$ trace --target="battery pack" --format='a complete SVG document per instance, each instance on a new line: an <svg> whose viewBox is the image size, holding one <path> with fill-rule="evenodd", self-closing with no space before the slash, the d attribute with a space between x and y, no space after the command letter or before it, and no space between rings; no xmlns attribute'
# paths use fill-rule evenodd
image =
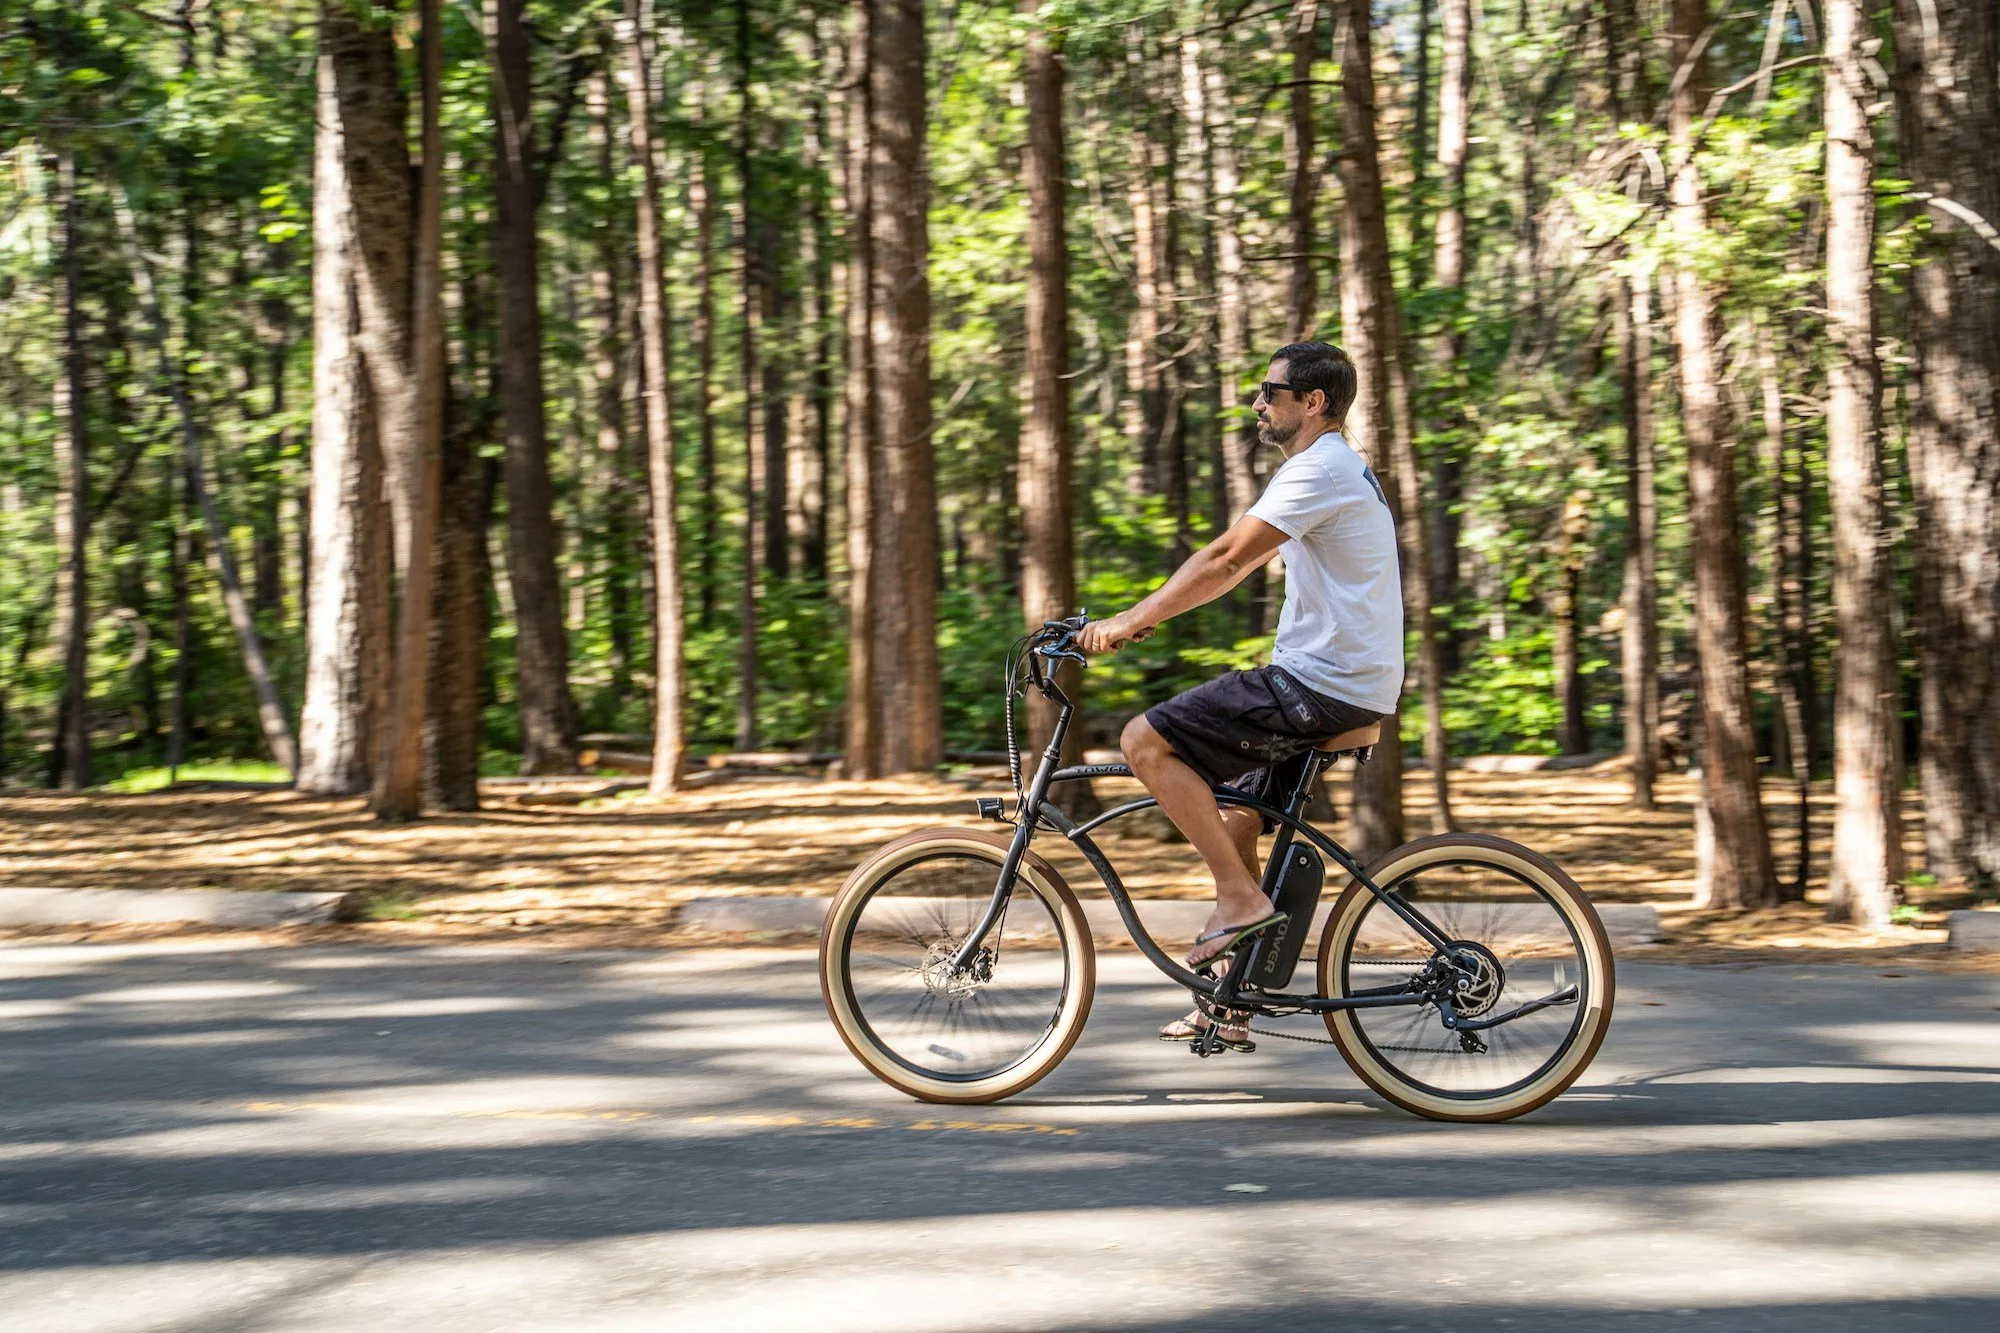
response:
<svg viewBox="0 0 2000 1333"><path fill-rule="evenodd" d="M1325 879L1325 865L1317 850L1306 844L1294 842L1287 847L1278 875L1273 907L1286 914L1286 920L1263 933L1258 939L1243 983L1267 990L1278 990L1290 983L1312 924Z"/></svg>

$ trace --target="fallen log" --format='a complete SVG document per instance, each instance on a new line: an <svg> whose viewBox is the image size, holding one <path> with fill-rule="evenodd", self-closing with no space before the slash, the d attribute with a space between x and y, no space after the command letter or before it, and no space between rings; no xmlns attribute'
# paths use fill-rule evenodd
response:
<svg viewBox="0 0 2000 1333"><path fill-rule="evenodd" d="M619 772L645 776L651 773L653 765L652 754L626 751L585 749L578 754L579 765L585 769L609 768Z"/></svg>
<svg viewBox="0 0 2000 1333"><path fill-rule="evenodd" d="M732 768L769 769L821 767L841 758L840 752L795 751L728 752L689 757L689 768ZM613 767L635 762L643 763L643 767L631 771L650 772L653 736L627 733L594 733L581 738L587 748L579 753L579 764L587 768L595 764Z"/></svg>

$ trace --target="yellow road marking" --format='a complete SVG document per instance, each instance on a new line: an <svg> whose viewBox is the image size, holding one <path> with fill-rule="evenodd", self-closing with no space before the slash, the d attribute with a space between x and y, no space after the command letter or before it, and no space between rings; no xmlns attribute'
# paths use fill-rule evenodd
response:
<svg viewBox="0 0 2000 1333"><path fill-rule="evenodd" d="M874 1116L840 1116L816 1117L787 1113L744 1113L662 1117L656 1112L633 1109L548 1109L432 1110L404 1105L260 1100L241 1104L240 1110L260 1114L327 1113L378 1116L385 1114L468 1119L627 1122L660 1118L692 1125L723 1125L768 1128L900 1129L924 1132L949 1131L995 1134L1031 1134L1073 1137L1082 1133L1077 1128L1036 1123L925 1118L901 1123L886 1122Z"/></svg>

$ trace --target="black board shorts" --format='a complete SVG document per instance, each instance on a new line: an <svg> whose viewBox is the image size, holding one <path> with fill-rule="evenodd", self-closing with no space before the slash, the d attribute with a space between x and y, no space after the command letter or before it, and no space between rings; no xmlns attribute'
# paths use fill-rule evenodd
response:
<svg viewBox="0 0 2000 1333"><path fill-rule="evenodd" d="M1226 785L1280 807L1289 798L1310 750L1333 736L1380 721L1386 716L1311 690L1281 668L1269 665L1246 671L1233 671L1152 707L1144 715L1180 759L1212 786Z"/></svg>

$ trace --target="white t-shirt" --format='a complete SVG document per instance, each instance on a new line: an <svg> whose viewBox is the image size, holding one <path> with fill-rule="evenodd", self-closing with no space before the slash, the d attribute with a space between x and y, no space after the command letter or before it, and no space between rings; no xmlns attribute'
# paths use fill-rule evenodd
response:
<svg viewBox="0 0 2000 1333"><path fill-rule="evenodd" d="M1278 529L1290 539L1281 549L1286 573L1286 593L1271 661L1315 691L1383 715L1396 710L1404 676L1403 608L1396 533L1388 503L1373 473L1339 433L1329 432L1281 465L1248 513Z"/></svg>

